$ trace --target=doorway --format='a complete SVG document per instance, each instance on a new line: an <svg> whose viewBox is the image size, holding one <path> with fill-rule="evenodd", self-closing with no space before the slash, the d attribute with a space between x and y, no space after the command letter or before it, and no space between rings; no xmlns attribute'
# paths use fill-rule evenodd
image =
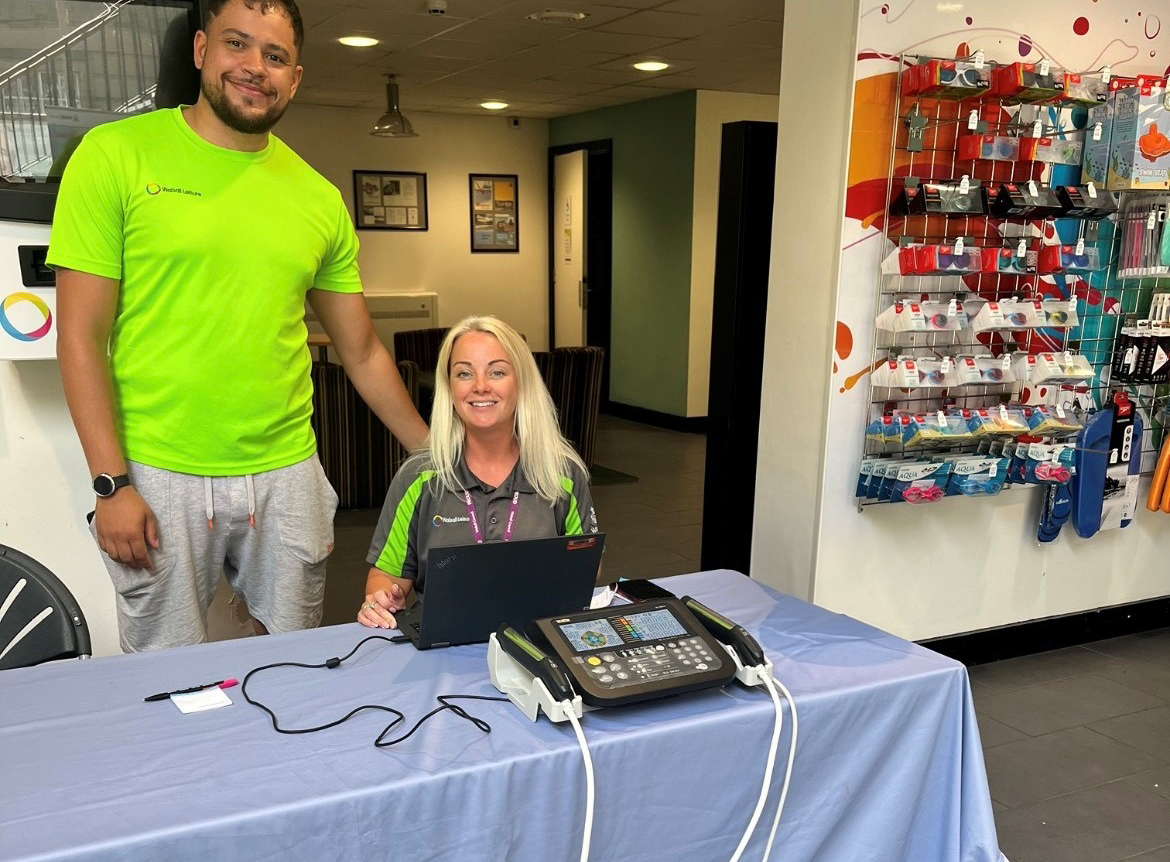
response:
<svg viewBox="0 0 1170 862"><path fill-rule="evenodd" d="M605 349L602 377L601 409L609 406L612 288L612 140L601 140L549 147L549 347L597 346Z"/></svg>

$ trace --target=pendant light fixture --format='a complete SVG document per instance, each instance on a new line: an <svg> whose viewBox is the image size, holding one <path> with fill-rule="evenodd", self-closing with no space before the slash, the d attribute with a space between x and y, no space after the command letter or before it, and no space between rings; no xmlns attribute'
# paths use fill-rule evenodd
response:
<svg viewBox="0 0 1170 862"><path fill-rule="evenodd" d="M401 138L418 136L410 122L400 111L398 86L394 74L387 74L387 95L388 111L379 118L372 129L371 135L378 136Z"/></svg>

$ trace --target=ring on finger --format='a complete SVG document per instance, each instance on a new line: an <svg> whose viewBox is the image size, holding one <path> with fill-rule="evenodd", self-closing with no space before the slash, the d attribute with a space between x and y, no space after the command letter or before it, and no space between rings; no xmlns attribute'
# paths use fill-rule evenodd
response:
<svg viewBox="0 0 1170 862"><path fill-rule="evenodd" d="M376 610L377 606L376 603L372 602L366 602L365 606L369 609L372 610Z"/></svg>

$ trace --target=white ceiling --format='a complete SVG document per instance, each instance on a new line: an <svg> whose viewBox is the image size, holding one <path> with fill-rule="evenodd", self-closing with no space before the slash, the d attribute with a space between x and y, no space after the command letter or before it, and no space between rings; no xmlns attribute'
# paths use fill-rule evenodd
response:
<svg viewBox="0 0 1170 862"><path fill-rule="evenodd" d="M510 103L503 115L526 117L554 117L695 89L778 94L783 0L449 0L446 15L427 14L425 0L299 0L306 28L305 76L297 102L385 111L385 73L397 74L403 113L409 117L412 112L489 113L478 104L489 97ZM586 12L588 17L576 24L539 24L524 17L547 9ZM381 39L378 46L363 49L341 46L336 38L356 33ZM660 59L672 64L665 72L647 73L632 69L634 61Z"/></svg>

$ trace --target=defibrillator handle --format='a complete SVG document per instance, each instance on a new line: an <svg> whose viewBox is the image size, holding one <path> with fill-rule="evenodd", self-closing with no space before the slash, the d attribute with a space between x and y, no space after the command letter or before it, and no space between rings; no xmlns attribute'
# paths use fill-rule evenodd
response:
<svg viewBox="0 0 1170 862"><path fill-rule="evenodd" d="M557 662L512 626L505 624L499 627L496 632L496 640L502 650L535 677L543 682L548 691L556 701L572 700L576 695L565 672Z"/></svg>
<svg viewBox="0 0 1170 862"><path fill-rule="evenodd" d="M714 638L733 648L745 668L762 666L766 661L766 657L758 642L742 626L735 623L690 596L683 596L681 600L695 617Z"/></svg>

